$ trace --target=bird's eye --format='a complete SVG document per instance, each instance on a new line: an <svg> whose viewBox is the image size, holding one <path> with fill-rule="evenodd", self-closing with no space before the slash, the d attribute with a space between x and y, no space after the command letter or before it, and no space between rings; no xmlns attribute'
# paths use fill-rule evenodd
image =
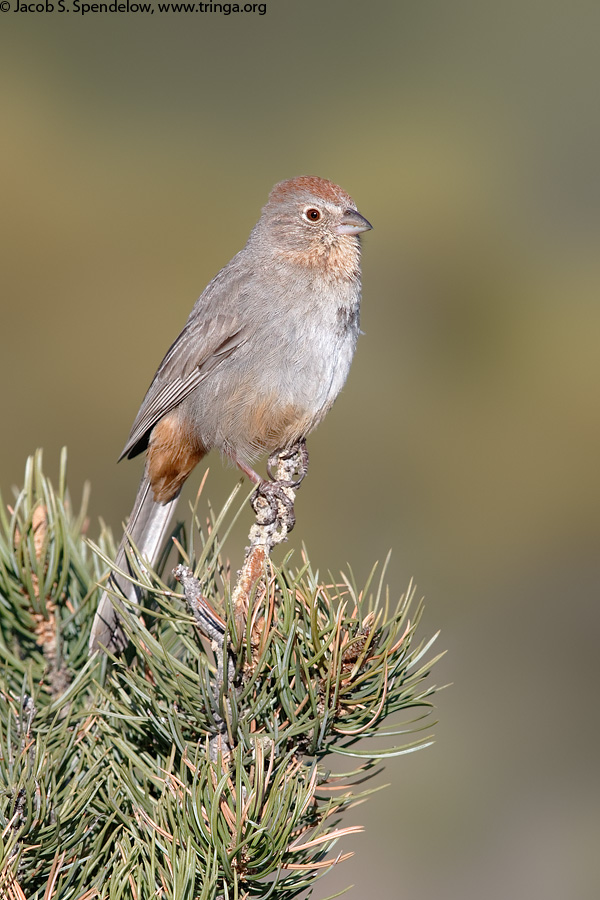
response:
<svg viewBox="0 0 600 900"><path fill-rule="evenodd" d="M318 222L321 218L321 213L319 209L311 207L311 208L306 209L304 214L308 221L312 223Z"/></svg>

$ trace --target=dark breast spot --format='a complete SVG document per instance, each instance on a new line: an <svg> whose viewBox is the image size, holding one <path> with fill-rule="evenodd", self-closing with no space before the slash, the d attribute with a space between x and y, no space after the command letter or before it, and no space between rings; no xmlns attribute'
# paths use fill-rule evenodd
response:
<svg viewBox="0 0 600 900"><path fill-rule="evenodd" d="M349 330L356 331L359 327L359 307L357 306L350 307L344 306L339 306L337 312L337 317L340 329L343 333Z"/></svg>

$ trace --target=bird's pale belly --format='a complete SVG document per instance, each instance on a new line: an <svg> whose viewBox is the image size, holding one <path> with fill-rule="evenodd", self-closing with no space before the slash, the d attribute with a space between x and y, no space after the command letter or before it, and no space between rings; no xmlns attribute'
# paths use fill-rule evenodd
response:
<svg viewBox="0 0 600 900"><path fill-rule="evenodd" d="M295 365L288 364L279 366L279 384L275 387L261 377L262 373L248 373L233 389L230 383L228 395L221 406L222 413L216 429L213 445L230 457L234 448L236 458L250 462L267 453L290 446L310 433L319 423L331 407L346 380L354 350L355 338L349 334L327 341L325 347L312 345L306 353L297 357Z"/></svg>

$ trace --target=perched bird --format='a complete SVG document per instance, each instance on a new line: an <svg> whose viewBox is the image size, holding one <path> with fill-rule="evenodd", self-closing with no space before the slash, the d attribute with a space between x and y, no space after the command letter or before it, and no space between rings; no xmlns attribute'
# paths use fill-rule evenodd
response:
<svg viewBox="0 0 600 900"><path fill-rule="evenodd" d="M250 467L257 457L291 446L311 432L329 410L346 380L358 337L361 288L359 235L373 227L358 211L352 198L332 181L306 175L276 184L244 248L214 277L195 304L185 326L164 357L145 396L121 456L131 458L146 450L145 470L128 524L115 561L117 567L127 571L126 547L129 537L151 566L156 560L169 527L182 485L198 462L215 447L258 485L263 479ZM101 597L91 633L90 649L122 650L126 643L111 596L105 592ZM113 573L112 584L133 600L137 598L131 582Z"/></svg>

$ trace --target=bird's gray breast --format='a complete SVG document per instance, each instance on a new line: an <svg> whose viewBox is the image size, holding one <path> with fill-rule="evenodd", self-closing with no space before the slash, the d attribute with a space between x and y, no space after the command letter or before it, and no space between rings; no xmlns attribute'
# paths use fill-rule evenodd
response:
<svg viewBox="0 0 600 900"><path fill-rule="evenodd" d="M359 308L360 294L354 285L352 291L336 291L337 295L318 298L311 311L298 322L298 327L293 329L297 337L297 342L291 353L293 363L290 377L299 379L297 389L303 396L307 408L319 417L329 409L345 383L355 350L359 329Z"/></svg>

